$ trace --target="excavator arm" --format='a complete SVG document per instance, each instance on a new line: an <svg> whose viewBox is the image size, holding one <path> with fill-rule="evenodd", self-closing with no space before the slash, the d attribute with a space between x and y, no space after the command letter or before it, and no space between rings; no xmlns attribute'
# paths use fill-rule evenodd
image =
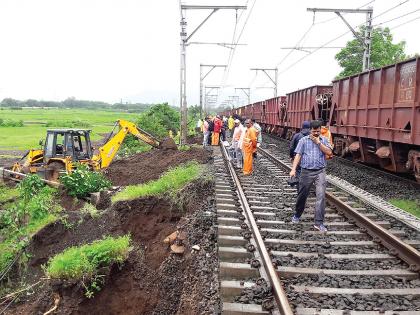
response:
<svg viewBox="0 0 420 315"><path fill-rule="evenodd" d="M120 128L118 132L114 135L111 133L105 144L99 148L99 154L93 156L92 160L98 169L105 168L110 165L123 142L127 134L131 134L140 140L154 147L158 148L160 145L160 141L145 131L141 129L134 124L128 121L124 120L117 120L116 125Z"/></svg>

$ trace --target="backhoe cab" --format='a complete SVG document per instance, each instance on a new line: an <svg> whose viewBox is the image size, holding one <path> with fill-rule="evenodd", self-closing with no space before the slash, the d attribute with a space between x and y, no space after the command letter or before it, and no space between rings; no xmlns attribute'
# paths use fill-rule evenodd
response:
<svg viewBox="0 0 420 315"><path fill-rule="evenodd" d="M90 135L91 130L83 129L55 129L47 130L45 142L40 141L41 149L31 149L17 162L13 166L12 170L21 173L35 173L48 180L57 182L61 173L71 173L78 163L86 164L93 170L99 170L108 167L114 158L127 134L131 134L144 142L157 148L161 148L161 142L150 134L128 121L122 120L118 120L113 129L105 141L105 144L99 148L97 154L94 153L94 149L91 144ZM176 149L176 143L171 139L164 141L164 147L169 148ZM27 159L21 164L25 158Z"/></svg>
<svg viewBox="0 0 420 315"><path fill-rule="evenodd" d="M47 131L45 142L40 140L41 149L31 149L17 162L13 166L12 170L16 172L27 173L35 173L48 180L57 181L61 173L71 172L73 168L74 163L89 163L93 156L93 149L90 140L90 134L91 130L81 129L52 129ZM26 158L23 164L20 163Z"/></svg>

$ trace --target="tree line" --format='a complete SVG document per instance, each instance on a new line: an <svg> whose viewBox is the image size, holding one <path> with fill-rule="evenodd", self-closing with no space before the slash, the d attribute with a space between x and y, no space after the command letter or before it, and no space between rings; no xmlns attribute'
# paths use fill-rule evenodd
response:
<svg viewBox="0 0 420 315"><path fill-rule="evenodd" d="M74 108L87 109L99 109L120 110L130 112L143 112L149 108L154 104L136 103L130 104L116 103L112 104L104 102L98 101L78 100L73 97L69 97L63 101L49 101L30 99L22 101L11 98L7 98L3 99L0 103L0 107L18 109L25 107L54 108L69 108L76 109Z"/></svg>

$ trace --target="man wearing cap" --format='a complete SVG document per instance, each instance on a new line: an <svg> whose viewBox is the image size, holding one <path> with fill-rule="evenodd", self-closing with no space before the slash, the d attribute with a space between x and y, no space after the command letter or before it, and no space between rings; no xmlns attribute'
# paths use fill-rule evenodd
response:
<svg viewBox="0 0 420 315"><path fill-rule="evenodd" d="M301 139L306 136L309 135L310 131L310 122L308 121L303 121L302 125L302 129L292 137L290 144L289 154L292 161L293 162L295 155L296 155L295 150L300 140ZM296 175L294 175L298 178L300 177L301 169L300 165L298 165L296 171ZM297 191L299 191L299 184L297 184Z"/></svg>
<svg viewBox="0 0 420 315"><path fill-rule="evenodd" d="M241 138L242 133L244 132L244 128L243 126L238 119L234 119L234 128L232 138L232 147L234 148L236 159L236 165L238 168L242 168L243 164L242 150L239 144L239 142Z"/></svg>

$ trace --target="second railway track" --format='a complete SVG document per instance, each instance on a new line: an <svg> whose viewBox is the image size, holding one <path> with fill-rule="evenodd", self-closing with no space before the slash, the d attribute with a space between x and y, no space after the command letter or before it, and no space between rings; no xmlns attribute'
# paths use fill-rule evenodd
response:
<svg viewBox="0 0 420 315"><path fill-rule="evenodd" d="M216 177L216 197L219 235L218 239L219 249L221 287L223 314L281 314L322 315L385 314L420 315L420 282L419 278L420 255L415 248L420 246L419 233L415 226L367 206L346 191L329 185L326 215L327 233L321 233L312 229L314 196L309 198L300 224L290 224L297 190L287 185L288 172L287 165L281 166L269 152L260 151L253 175L245 177L228 162L225 148L215 155Z"/></svg>

